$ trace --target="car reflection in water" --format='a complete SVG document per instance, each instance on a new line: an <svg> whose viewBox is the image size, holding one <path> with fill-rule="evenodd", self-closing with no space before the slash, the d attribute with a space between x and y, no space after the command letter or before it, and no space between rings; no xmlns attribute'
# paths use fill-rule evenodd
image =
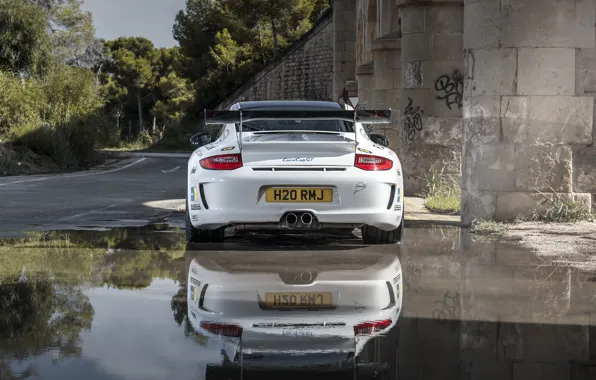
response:
<svg viewBox="0 0 596 380"><path fill-rule="evenodd" d="M359 357L367 343L391 330L397 322L402 308L402 272L399 258L393 253L377 253L369 251L300 253L256 252L249 255L245 252L221 252L197 253L187 269L188 277L187 286L188 318L192 327L210 349L221 352L221 363L208 363L206 378L241 379L261 371L287 371L290 376L305 371L311 376L320 374L325 378L343 378L354 379L361 367Z"/></svg>

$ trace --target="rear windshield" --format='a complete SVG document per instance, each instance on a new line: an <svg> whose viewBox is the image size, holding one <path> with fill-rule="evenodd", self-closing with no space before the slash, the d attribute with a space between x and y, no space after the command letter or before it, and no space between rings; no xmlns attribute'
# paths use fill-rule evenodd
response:
<svg viewBox="0 0 596 380"><path fill-rule="evenodd" d="M254 121L243 123L243 132L272 131L315 131L338 132L354 132L353 123L339 120L266 120L262 121ZM236 130L239 131L239 123L236 123Z"/></svg>

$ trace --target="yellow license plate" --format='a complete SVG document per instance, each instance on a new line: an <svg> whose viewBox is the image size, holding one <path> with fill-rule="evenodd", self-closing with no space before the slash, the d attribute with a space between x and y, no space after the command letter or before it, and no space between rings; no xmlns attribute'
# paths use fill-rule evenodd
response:
<svg viewBox="0 0 596 380"><path fill-rule="evenodd" d="M265 293L265 307L270 308L306 308L325 307L329 307L333 305L332 292L322 292L318 293L310 292L295 292L293 293Z"/></svg>
<svg viewBox="0 0 596 380"><path fill-rule="evenodd" d="M266 190L266 202L298 202L321 203L331 203L333 200L333 189L329 188L271 188Z"/></svg>

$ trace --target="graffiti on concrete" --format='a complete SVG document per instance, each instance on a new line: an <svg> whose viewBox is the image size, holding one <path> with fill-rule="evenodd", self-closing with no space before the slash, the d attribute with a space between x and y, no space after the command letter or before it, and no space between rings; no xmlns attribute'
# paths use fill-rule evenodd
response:
<svg viewBox="0 0 596 380"><path fill-rule="evenodd" d="M421 131L423 128L422 118L421 114L425 112L419 108L421 107L419 106L414 107L412 98L408 98L408 104L404 111L404 126L406 130L407 136L408 141L411 142L415 140L416 136L416 130Z"/></svg>
<svg viewBox="0 0 596 380"><path fill-rule="evenodd" d="M460 71L456 69L451 76L446 74L439 77L435 83L435 90L443 94L435 98L439 100L444 100L450 110L454 104L461 110L463 103L463 86L464 88L463 76Z"/></svg>
<svg viewBox="0 0 596 380"><path fill-rule="evenodd" d="M421 270L415 267L412 259L408 257L406 264L406 269L404 279L405 277L404 285L406 291L410 291L417 292L418 290L417 288L421 278Z"/></svg>
<svg viewBox="0 0 596 380"><path fill-rule="evenodd" d="M452 329L456 329L459 324L461 310L460 303L460 295L458 291L452 296L450 291L447 291L444 295L442 300L434 302L440 305L438 308L434 309L432 315L434 320L440 325L449 324Z"/></svg>
<svg viewBox="0 0 596 380"><path fill-rule="evenodd" d="M475 71L475 56L473 50L464 50L464 54L465 62L464 66L465 78L466 81L465 86L475 92L476 86L474 85Z"/></svg>

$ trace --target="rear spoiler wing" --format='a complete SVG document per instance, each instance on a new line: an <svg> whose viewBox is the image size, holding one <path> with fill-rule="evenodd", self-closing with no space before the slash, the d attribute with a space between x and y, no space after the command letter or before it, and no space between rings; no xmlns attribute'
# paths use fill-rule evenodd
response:
<svg viewBox="0 0 596 380"><path fill-rule="evenodd" d="M263 120L341 120L349 122L368 124L387 124L391 122L391 118L392 110L364 110L360 109L352 110L343 110L222 110L205 110L205 125L230 124L240 123L239 138L240 150L242 147L242 123L245 122ZM358 137L356 132L356 141Z"/></svg>
<svg viewBox="0 0 596 380"><path fill-rule="evenodd" d="M209 125L218 124L230 124L261 120L340 120L368 124L387 124L391 122L391 118L392 110L360 110L274 110L237 110L209 111L205 110L205 124Z"/></svg>

